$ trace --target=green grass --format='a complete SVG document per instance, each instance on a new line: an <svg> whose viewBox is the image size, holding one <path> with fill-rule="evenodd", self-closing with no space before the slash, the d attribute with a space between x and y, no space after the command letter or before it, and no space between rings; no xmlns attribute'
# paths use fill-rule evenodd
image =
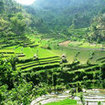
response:
<svg viewBox="0 0 105 105"><path fill-rule="evenodd" d="M46 104L44 105L77 105L77 102L74 100L66 99L58 102L54 102Z"/></svg>
<svg viewBox="0 0 105 105"><path fill-rule="evenodd" d="M68 49L64 48L63 50L54 50L54 52L61 56L63 55L61 54L65 54L66 55L69 62L70 63L72 63L74 61L75 57L75 56L77 53L79 51L81 52L80 53L77 58L80 62L80 63L85 64L87 61L90 55L90 51L80 51L81 50L76 49L78 50L70 48Z"/></svg>
<svg viewBox="0 0 105 105"><path fill-rule="evenodd" d="M8 47L4 49L0 50L1 52L5 51L6 52L11 52L9 51L13 52L12 51L16 53L14 54L18 53L22 53L26 55L23 57L19 57L20 60L28 59L33 57L36 53L37 54L39 58L49 57L56 56L62 56L62 54L65 54L66 55L69 62L70 63L72 63L74 61L75 57L75 56L79 51L80 53L77 58L77 60L79 60L81 64L86 64L88 59L91 57L92 52L95 52L95 54L92 60L91 59L91 63L99 63L101 62L96 60L98 59L105 56L105 51L100 51L90 48L83 48L71 47L69 46L68 48L62 47L57 46L57 44L58 44L60 40L56 40L50 39L52 40L46 39L41 40L40 37L32 36L30 36L31 41L33 41L36 46L37 44L40 46L32 48L29 47L15 46ZM51 49L51 50L46 49L44 48L40 48L43 47L47 46L50 45ZM81 42L74 42L71 44L76 45L81 44ZM90 45L86 43L82 45L84 45L86 47ZM85 30L87 29L82 29Z"/></svg>
<svg viewBox="0 0 105 105"><path fill-rule="evenodd" d="M33 62L33 64L25 65L24 65L19 68L27 68L37 66L42 66L50 64L54 64L52 63L57 64L59 64L59 61L51 61L53 62L49 61L51 62L45 62L41 63L43 62L38 62L34 64Z"/></svg>
<svg viewBox="0 0 105 105"><path fill-rule="evenodd" d="M81 48L67 47L59 47L57 50L57 48L54 50L53 50L57 55L62 56L62 54L65 54L66 55L69 62L70 63L72 63L74 61L75 57L75 56L79 51L80 53L77 58L77 60L79 60L81 64L83 64L87 63L87 61L91 56L91 55L94 51L95 54L92 60L91 59L91 63L100 63L100 61L97 62L97 59L104 57L105 57L105 51L101 51L93 49L86 49L88 48L84 49L86 48Z"/></svg>
<svg viewBox="0 0 105 105"><path fill-rule="evenodd" d="M37 54L39 58L48 57L55 56L55 55L52 51L38 47L33 48L27 47L22 49L21 47L22 51L19 51L25 54L27 56L24 58L30 58L34 56L34 54ZM20 50L16 49L16 53L17 52Z"/></svg>
<svg viewBox="0 0 105 105"><path fill-rule="evenodd" d="M85 64L87 61L89 57L91 57L92 52L95 52L95 54L92 60L90 61L93 63L99 63L101 62L96 60L105 56L105 51L100 51L85 49L79 48L81 49L77 48L76 49L69 47L67 48L61 47L57 49L47 50L49 49L44 49L39 46L39 47L32 48L28 47L24 47L24 48L20 46L20 47L15 48L16 46L13 47L11 47L4 49L0 50L0 52L15 52L15 54L17 53L21 53L25 54L25 57L19 57L19 59L28 59L33 57L35 55L33 54L38 54L38 57L41 58L49 57L58 56L62 56L62 54L65 54L66 55L69 62L70 63L72 63L74 61L75 57L75 54L76 56L77 52L81 52L80 53L77 58L80 62L81 64Z"/></svg>
<svg viewBox="0 0 105 105"><path fill-rule="evenodd" d="M10 52L14 51L16 55L16 53L21 53L25 54L25 57L19 58L22 59L26 59L31 58L35 55L33 54L37 54L39 58L50 57L56 56L56 55L53 51L46 49L45 49L38 47L32 48L28 47L24 47L18 46L20 47L14 48L17 46L12 46L14 47L9 47L5 49L0 50L1 52L5 52L3 51L7 52L12 51Z"/></svg>
<svg viewBox="0 0 105 105"><path fill-rule="evenodd" d="M35 71L39 70L48 69L49 68L50 69L55 67L59 67L59 62L58 64L56 63L51 63L53 64L48 64L35 66L27 68L22 70L21 72L26 72L35 70Z"/></svg>
<svg viewBox="0 0 105 105"><path fill-rule="evenodd" d="M102 44L91 44L87 42L83 43L78 47L89 48L102 48Z"/></svg>
<svg viewBox="0 0 105 105"><path fill-rule="evenodd" d="M44 63L48 63L56 61L60 62L60 59L52 59L54 58L50 59L44 60L46 59L32 61L25 63L23 63L17 64L17 67L27 66L33 64L39 64Z"/></svg>
<svg viewBox="0 0 105 105"><path fill-rule="evenodd" d="M3 52L15 52L12 50L4 49L0 49L0 53Z"/></svg>
<svg viewBox="0 0 105 105"><path fill-rule="evenodd" d="M89 80L82 81L78 81L70 83L70 84L74 85L75 84L81 84L85 82L88 83L92 83L98 81L94 79L93 80L87 79Z"/></svg>
<svg viewBox="0 0 105 105"><path fill-rule="evenodd" d="M94 49L99 48L103 48L102 45L103 44L98 44L90 43L82 41L71 41L69 44L70 47L74 47L87 48L93 48Z"/></svg>
<svg viewBox="0 0 105 105"><path fill-rule="evenodd" d="M86 34L87 30L88 32L87 28L73 29L75 28L69 28L68 31L72 36L71 37L72 40L79 40L84 39L82 38L86 36Z"/></svg>

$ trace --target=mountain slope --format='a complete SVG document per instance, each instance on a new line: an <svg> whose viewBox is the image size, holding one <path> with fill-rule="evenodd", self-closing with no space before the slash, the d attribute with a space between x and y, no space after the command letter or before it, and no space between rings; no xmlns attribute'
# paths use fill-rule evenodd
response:
<svg viewBox="0 0 105 105"><path fill-rule="evenodd" d="M27 13L26 13L22 7L23 6L18 5L14 0L6 0L8 1L1 0L0 3L0 9L1 7L0 16L0 48L8 47L11 46L21 44L19 45L24 45L24 43L29 42L30 42L28 38L25 37L25 34L27 30L27 26L29 25L29 17Z"/></svg>
<svg viewBox="0 0 105 105"><path fill-rule="evenodd" d="M75 25L75 28L80 28L89 27L90 23L94 16L98 15L98 13L104 12L105 7L104 9L105 1L103 0L91 0L93 1L89 0L65 0L67 1L63 0L36 0L34 4L32 5L27 9L29 13L32 13L31 14L36 16L42 20L41 23L41 24L44 23L44 27L46 26L48 31L48 29L50 30L61 31L63 28L63 30L66 29L73 24ZM40 32L40 27L38 27L39 29ZM35 11L36 12L31 12L33 11ZM29 9L30 8L32 9Z"/></svg>

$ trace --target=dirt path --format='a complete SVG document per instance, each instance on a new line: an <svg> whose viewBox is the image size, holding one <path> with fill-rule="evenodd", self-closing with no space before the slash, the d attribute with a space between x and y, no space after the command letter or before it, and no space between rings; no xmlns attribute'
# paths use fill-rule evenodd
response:
<svg viewBox="0 0 105 105"><path fill-rule="evenodd" d="M64 46L67 47L69 45L70 41L66 41L59 43L60 46Z"/></svg>
<svg viewBox="0 0 105 105"><path fill-rule="evenodd" d="M92 50L101 51L105 51L105 47L95 48L96 47L93 48L88 47L90 48L87 47L82 47L74 46L76 47L72 46L74 47L67 46L71 43L73 44L74 43L80 43L78 42L73 42L68 40L60 43L59 42L59 46L63 46L68 48L77 49L78 50L79 49L88 50ZM95 46L97 44L90 44Z"/></svg>

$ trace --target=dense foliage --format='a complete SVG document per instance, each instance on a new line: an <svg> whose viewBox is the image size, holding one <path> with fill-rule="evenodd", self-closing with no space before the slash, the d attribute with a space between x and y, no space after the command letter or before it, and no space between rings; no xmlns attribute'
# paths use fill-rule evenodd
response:
<svg viewBox="0 0 105 105"><path fill-rule="evenodd" d="M15 45L20 43L21 44L22 40L24 43L26 39L28 42L28 40L25 36L26 31L27 33L27 28L30 23L29 19L29 15L24 11L20 5L16 4L16 2L12 0L6 0L8 1L2 0L0 2L0 8L2 8L0 14L0 39L1 37L0 42L0 44L5 44L2 46L0 46L1 48L3 47ZM23 39L24 37L24 41Z"/></svg>
<svg viewBox="0 0 105 105"><path fill-rule="evenodd" d="M105 41L105 14L101 14L100 16L94 18L90 27L90 32L88 33L89 39L90 42L95 41L100 42L98 43L103 42Z"/></svg>
<svg viewBox="0 0 105 105"><path fill-rule="evenodd" d="M88 60L87 63L89 64L85 65L80 65L79 62L74 62L71 64L64 64L59 66L61 67L56 67L56 64L52 69L51 66L50 66L46 68L40 68L40 66L36 68L30 69L32 70L27 69L27 64L29 67L31 66L34 61L24 61L24 63L20 64L18 64L19 62L17 58L15 57L11 57L10 59L6 60L0 60L0 102L1 105L12 104L19 105L17 104L29 105L30 102L35 98L42 95L53 92L60 92L66 90L64 89L68 89L72 90L72 88L76 88L77 92L81 91L83 87L84 88L105 88L104 82L105 84L105 78L104 74L105 74L104 70L105 68L105 64L104 62L100 64L94 65L90 64L90 63ZM19 69L18 66L19 65L24 66L24 68ZM105 58L101 58L97 60L101 60ZM38 63L40 61L35 60L35 62L37 62ZM39 63L42 65L42 64L45 65L43 63ZM46 61L46 58L43 60ZM50 60L53 58L49 58ZM25 67L25 71L24 69Z"/></svg>
<svg viewBox="0 0 105 105"><path fill-rule="evenodd" d="M70 50L71 58L73 58L73 62L70 65L64 54L63 57L66 59L61 59L60 57L55 55L51 50L54 48L60 51L59 42L53 41L47 40L47 41L40 39L36 40L35 38L31 39L32 35L30 34L36 34L41 33L42 38L55 38L69 39L75 41L77 40L82 41L86 40L90 42L104 42L105 38L105 30L104 32L105 24L105 13L104 15L105 9L104 10L105 1L103 0L71 0L55 0L37 0L34 5L28 6L22 6L17 4L15 0L0 0L0 105L29 105L32 100L37 97L47 93L64 91L65 89L69 89L76 88L77 91L81 91L83 87L84 88L105 88L105 57L97 58L94 52L90 53L86 60L86 64L80 64L77 58L81 53L83 58L83 51L79 52L79 51L75 54L76 51ZM91 61L94 57L96 64L92 64ZM73 52L75 58L71 57ZM26 56L26 59L21 58ZM84 55L86 56L86 52ZM66 63L62 62L66 61ZM32 41L31 43L30 38ZM62 50L63 52L63 47ZM27 56L28 54L28 59Z"/></svg>
<svg viewBox="0 0 105 105"><path fill-rule="evenodd" d="M97 17L101 17L100 13L101 14L103 14L105 11L104 4L105 6L105 1L103 0L78 0L80 1L76 0L52 0L54 1L48 0L36 0L36 1L33 5L29 6L26 7L27 12L31 14L33 18L32 18L34 22L33 26L35 26L37 27L37 31L39 32L48 34L48 38L50 33L50 36L54 37L54 34L59 36L64 38L62 34L63 34L68 38L72 40L74 40L74 37L77 40L83 38L84 36L86 40L87 31L86 30L84 34L84 30L82 30L81 29L90 27L91 23L93 24L92 20L94 20L94 17L99 16ZM78 33L74 31L78 31L75 29L80 29L81 31L78 32ZM96 39L91 36L90 37L90 38L96 41ZM72 33L71 34L71 29L74 32ZM101 37L100 35L97 36Z"/></svg>
<svg viewBox="0 0 105 105"><path fill-rule="evenodd" d="M104 38L102 34L104 34L103 26L102 25L99 27L102 27L100 31L98 31L94 28L99 24L103 23L104 25L104 21L102 18L100 21L100 17L104 17L105 10L104 6L105 2L104 0L92 0L94 1L88 0L66 0L66 2L63 0L59 1L55 0L53 2L49 0L36 0L36 2L30 6L25 6L23 7L15 2L15 0L9 0L6 2L3 0L1 0L0 5L0 16L1 14L0 21L1 26L0 28L0 32L2 36L4 36L14 38L11 36L15 36L17 35L21 37L20 35L24 35L26 33L33 33L37 34L38 32L42 34L42 37L47 38L51 38L51 37L55 38L58 37L62 39L79 40L83 39L90 42L95 41L100 42L104 41ZM90 37L85 37L88 35Z"/></svg>

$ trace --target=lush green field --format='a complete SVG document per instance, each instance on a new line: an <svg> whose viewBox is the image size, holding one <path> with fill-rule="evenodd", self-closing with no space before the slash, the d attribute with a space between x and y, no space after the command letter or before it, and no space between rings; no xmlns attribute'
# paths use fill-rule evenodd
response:
<svg viewBox="0 0 105 105"><path fill-rule="evenodd" d="M104 44L100 44L92 43L81 41L70 41L69 46L72 47L87 48L94 48L92 49L98 48L96 49L101 48L105 48Z"/></svg>
<svg viewBox="0 0 105 105"><path fill-rule="evenodd" d="M69 62L72 63L74 60L77 53L79 52L78 56L76 57L78 61L79 59L80 63L84 64L88 62L87 61L91 56L92 53L94 53L93 59L91 59L91 63L100 63L96 61L97 59L105 56L105 51L96 50L92 49L82 48L77 48L67 47L69 48L62 47L58 47L58 49L55 49L54 52L58 55L62 56L62 54L65 54L66 55Z"/></svg>
<svg viewBox="0 0 105 105"><path fill-rule="evenodd" d="M73 29L75 28L68 28L69 35L70 34L71 34L70 38L75 41L76 40L82 40L80 39L84 40L86 38L84 38L86 34L87 30L88 32L87 28ZM73 37L73 35L74 35L74 36Z"/></svg>
<svg viewBox="0 0 105 105"><path fill-rule="evenodd" d="M57 102L54 102L46 104L44 105L77 105L77 102L75 100L65 99L65 100Z"/></svg>
<svg viewBox="0 0 105 105"><path fill-rule="evenodd" d="M50 0L44 0L47 1L47 5L43 3L39 6L32 5L22 6L21 4L14 2L18 0L0 0L0 105L30 105L33 101L37 100L36 105L45 99L53 97L57 98L57 94L60 95L68 95L65 90L69 90L69 94L68 98L60 100L46 104L47 105L77 105L76 100L70 100L69 97L72 96L77 96L81 98L81 101L83 101L82 92L83 89L105 89L105 29L104 31L105 25L105 8L99 8L105 5L105 2L95 2L99 0L93 0L91 4L91 2L86 3L86 5L82 5L84 0L81 0L77 3L73 0L73 4L70 0L63 1L65 0L61 0L60 5L58 0ZM34 6L39 8L31 7L29 6ZM98 7L94 9L92 8L98 6ZM39 1L45 1L43 0L36 0ZM35 2L37 4L41 4L39 3ZM56 3L53 5L51 4ZM91 8L90 3L92 6ZM87 0L85 1L91 1Z"/></svg>
<svg viewBox="0 0 105 105"><path fill-rule="evenodd" d="M45 49L40 47L36 47L32 48L28 47L22 47L20 46L16 48L16 46L13 46L13 47L0 50L0 52L9 52L7 51L12 52L14 52L17 56L17 53L21 53L19 54L23 53L25 56L24 57L20 57L20 59L27 59L31 58L36 54L37 54L39 58L49 57L54 56L56 56L56 54L50 50ZM6 55L5 53L4 55ZM11 56L11 55L10 54L10 56Z"/></svg>
<svg viewBox="0 0 105 105"><path fill-rule="evenodd" d="M32 41L36 41L35 42L34 44L39 46L34 47L30 47L26 46L28 47L16 46L8 47L1 50L0 51L1 52L14 52L15 54L19 53L21 54L22 52L25 56L24 57L20 57L20 59L26 59L33 58L34 55L37 54L39 58L49 57L56 56L62 56L62 54L65 54L66 55L69 62L70 63L72 63L75 59L75 58L80 61L80 63L84 64L87 63L88 59L90 58L92 53L94 53L94 55L92 59L91 58L91 63L100 63L96 61L98 60L96 59L101 58L105 56L105 51L103 51L99 49L95 50L97 49L86 48L70 47L71 46L67 47L63 47L57 46L57 43L60 43L53 40L42 40L39 38L35 38L34 36L30 38ZM80 53L77 55L79 56L75 57L78 52ZM52 49L48 49L49 46ZM6 54L3 55L7 56ZM10 56L13 54L8 55Z"/></svg>
<svg viewBox="0 0 105 105"><path fill-rule="evenodd" d="M40 96L46 94L52 91L59 91L67 89L71 89L73 87L77 88L78 90L83 87L84 88L104 88L104 78L101 84L100 82L102 77L104 77L104 71L105 55L105 51L102 51L93 49L86 49L74 47L61 47L58 45L59 41L58 42L54 40L44 39L43 40L39 38L32 37L32 39L30 38L32 41L36 41L33 44L38 46L31 47L30 45L24 46L25 45L21 46L20 45L16 46L12 46L4 48L3 47L0 51L1 58L3 57L1 64L2 64L1 69L1 74L3 74L3 72L6 76L5 80L8 85L10 89L14 88L14 78L16 81L18 87L18 83L20 83L25 80L28 84L24 83L26 89L31 92L29 96L28 94L27 96L29 100L25 105L29 105L28 103L29 103L33 100L31 96L35 96L33 95ZM77 105L76 101L67 99L62 101L50 103L45 105ZM24 100L28 100L25 98L26 94L24 91L24 85L19 87L23 90L21 97L25 97L24 98L21 102L21 100L17 98L20 95L14 95L13 91L11 90L13 99L12 100L15 104L14 99L19 101L19 103L25 103ZM67 63L62 64L60 63L62 54L66 55L69 62ZM87 63L88 59L91 58L92 56L91 63L98 63L92 65L89 63ZM15 59L16 57L10 57L13 55L18 55L19 60ZM9 90L7 99L11 99L10 92ZM4 86L4 75L1 78L2 83ZM34 58L35 53L38 57L38 59ZM7 66L8 64L7 69L4 69L6 64ZM28 86L30 81L30 88L26 87ZM3 60L7 58L11 58L7 60ZM76 61L75 59L79 60L81 62ZM7 94L3 92L2 94L6 95ZM2 70L2 69L6 71L5 73ZM17 89L16 91L15 89L16 93L18 93ZM10 68L8 71L8 67ZM22 57L19 56L23 55L22 56ZM100 68L101 66L102 70ZM9 101L8 104L10 104Z"/></svg>

